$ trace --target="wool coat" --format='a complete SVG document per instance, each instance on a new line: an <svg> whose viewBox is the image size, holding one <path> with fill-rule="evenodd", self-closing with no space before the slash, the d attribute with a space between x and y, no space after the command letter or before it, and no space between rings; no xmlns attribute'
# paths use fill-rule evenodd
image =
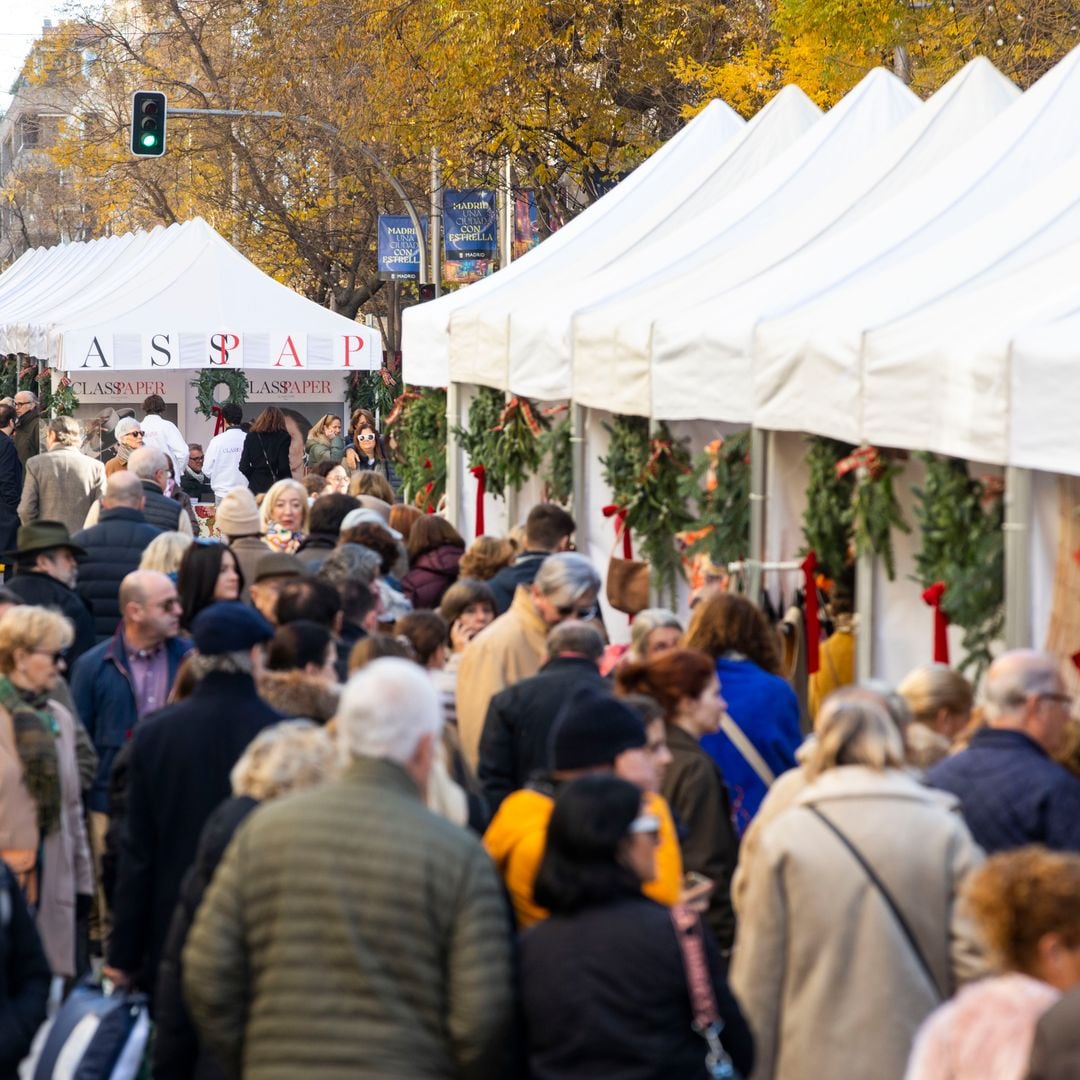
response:
<svg viewBox="0 0 1080 1080"><path fill-rule="evenodd" d="M291 439L288 432L250 432L246 435L238 469L246 477L251 491L255 494L265 493L276 481L293 477L290 461Z"/></svg>
<svg viewBox="0 0 1080 1080"><path fill-rule="evenodd" d="M23 467L19 458L15 441L0 431L0 551L15 548L19 524L18 509L23 486Z"/></svg>
<svg viewBox="0 0 1080 1080"><path fill-rule="evenodd" d="M394 762L364 758L355 760L339 780L262 806L241 827L225 855L197 913L183 952L183 986L188 1006L203 1043L244 1080L380 1080L396 1076L413 1080L484 1080L498 1077L512 1006L509 922L496 873L475 837L427 811L412 778Z"/></svg>
<svg viewBox="0 0 1080 1080"><path fill-rule="evenodd" d="M54 974L69 977L75 975L75 911L77 894L93 895L94 883L89 843L83 819L79 777L75 746L75 718L58 701L50 700L47 708L57 722L59 730L56 742L61 792L60 824L42 843L37 823L37 806L23 783L23 768L16 744L12 716L0 708L0 850L36 850L41 844L40 867L40 899L36 922L49 965Z"/></svg>
<svg viewBox="0 0 1080 1080"><path fill-rule="evenodd" d="M58 446L52 450L31 458L26 462L23 489L18 510L20 519L24 524L38 520L58 521L64 523L70 535L82 529L91 507L105 492L105 469L101 462L84 455L76 447Z"/></svg>
<svg viewBox="0 0 1080 1080"><path fill-rule="evenodd" d="M475 771L478 765L479 745L490 701L501 690L537 673L547 656L547 636L550 629L536 609L527 587L520 587L509 610L481 631L468 645L462 654L456 690L457 718L463 752L470 767Z"/></svg>
<svg viewBox="0 0 1080 1080"><path fill-rule="evenodd" d="M816 1080L824 1076L901 1080L918 1026L958 984L983 973L983 963L972 929L955 903L960 883L983 859L952 799L925 787L905 772L852 765L832 768L808 785L791 806L760 831L758 855L748 868L731 972L731 985L753 1030L757 1061L752 1080ZM808 808L815 805L855 844L888 888L905 917L935 978L933 986L891 911L850 851Z"/></svg>
<svg viewBox="0 0 1080 1080"><path fill-rule="evenodd" d="M60 613L71 621L75 637L64 655L69 668L86 652L96 645L94 618L86 602L78 592L50 575L35 571L17 572L6 584L26 604L50 608Z"/></svg>
<svg viewBox="0 0 1080 1080"><path fill-rule="evenodd" d="M1067 993L1041 1016L1036 1026L1029 1071L1026 1080L1073 1080L1080 1075L1080 986Z"/></svg>

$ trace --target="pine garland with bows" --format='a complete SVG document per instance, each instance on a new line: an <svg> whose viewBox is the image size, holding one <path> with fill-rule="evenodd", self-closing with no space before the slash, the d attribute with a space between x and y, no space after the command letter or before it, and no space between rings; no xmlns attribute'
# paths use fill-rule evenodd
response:
<svg viewBox="0 0 1080 1080"><path fill-rule="evenodd" d="M395 402L402 392L401 369L400 359L388 355L382 367L372 371L356 371L346 377L346 396L351 413L359 409L364 409L372 415L384 418L391 414Z"/></svg>
<svg viewBox="0 0 1080 1080"><path fill-rule="evenodd" d="M613 505L625 512L626 527L639 537L643 554L651 566L654 585L662 592L674 593L677 577L683 571L675 540L676 535L694 522L684 493L683 478L693 470L685 441L674 441L666 425L661 424L655 436L650 436L648 420L636 417L616 417L606 428L610 435L609 452L601 461L604 479L611 492Z"/></svg>
<svg viewBox="0 0 1080 1080"><path fill-rule="evenodd" d="M697 519L692 527L692 532L702 534L690 543L687 552L692 555L703 551L716 566L725 568L728 563L746 558L749 548L750 522L750 433L748 429L730 436L712 440L694 460L691 472L680 478L681 491L687 500L697 504Z"/></svg>
<svg viewBox="0 0 1080 1080"><path fill-rule="evenodd" d="M434 512L445 492L447 467L446 453L447 427L445 389L425 388L419 392L405 390L396 399L383 424L384 432L399 444L394 460L399 466L406 499L425 512Z"/></svg>
<svg viewBox="0 0 1080 1080"><path fill-rule="evenodd" d="M571 421L569 416L565 416L541 437L542 448L547 464L542 477L544 488L544 496L546 500L568 506L573 496L573 459L571 437ZM555 410L547 410L545 415L554 415ZM556 407L560 411L565 411L565 407Z"/></svg>
<svg viewBox="0 0 1080 1080"><path fill-rule="evenodd" d="M79 399L75 393L70 379L66 373L62 373L54 390L52 384L51 369L47 367L41 370L36 377L40 413L44 416L72 416L79 406Z"/></svg>
<svg viewBox="0 0 1080 1080"><path fill-rule="evenodd" d="M949 620L964 629L963 646L967 655L959 669L972 669L976 681L992 660L991 643L1000 638L1004 627L1004 541L1002 528L1004 516L1003 486L997 477L973 478L964 461L922 452L917 455L927 466L924 486L913 488L916 499L915 515L921 531L921 547L916 556L917 580L929 591L939 584L944 586L939 604Z"/></svg>

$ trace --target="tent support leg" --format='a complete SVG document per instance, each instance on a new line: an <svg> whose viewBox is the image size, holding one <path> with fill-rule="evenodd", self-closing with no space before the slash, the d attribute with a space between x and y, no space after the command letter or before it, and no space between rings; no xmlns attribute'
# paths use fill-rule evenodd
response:
<svg viewBox="0 0 1080 1080"><path fill-rule="evenodd" d="M588 535L586 489L586 448L585 441L586 419L586 408L572 402L570 406L570 416L571 430L570 434L572 473L571 511L576 527L575 543L579 551L587 551Z"/></svg>
<svg viewBox="0 0 1080 1080"><path fill-rule="evenodd" d="M855 576L856 646L855 668L856 680L862 681L873 677L873 645L876 557L872 550L858 554L856 559Z"/></svg>
<svg viewBox="0 0 1080 1080"><path fill-rule="evenodd" d="M765 559L765 539L769 432L753 426L750 436L750 529L746 587L748 597L756 604L760 599L762 584L761 564Z"/></svg>
<svg viewBox="0 0 1080 1080"><path fill-rule="evenodd" d="M447 462L446 495L447 507L446 516L449 523L461 532L461 458L459 442L454 430L460 423L460 385L452 380L447 386L447 431L446 454Z"/></svg>
<svg viewBox="0 0 1080 1080"><path fill-rule="evenodd" d="M1004 536L1005 558L1004 572L1005 618L1005 644L1008 649L1025 648L1033 646L1030 607L1030 523L1032 511L1032 475L1030 470L1010 466L1006 469L1004 505Z"/></svg>

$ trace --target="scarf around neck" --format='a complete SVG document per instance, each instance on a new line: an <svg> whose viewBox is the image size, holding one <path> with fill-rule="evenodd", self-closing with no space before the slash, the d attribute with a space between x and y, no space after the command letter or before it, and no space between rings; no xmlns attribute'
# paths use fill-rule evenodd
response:
<svg viewBox="0 0 1080 1080"><path fill-rule="evenodd" d="M61 790L57 741L59 727L55 718L48 709L48 693L44 692L36 694L19 689L5 676L0 676L0 705L12 718L16 746L23 769L23 781L36 806L38 827L43 839L54 831L60 824Z"/></svg>

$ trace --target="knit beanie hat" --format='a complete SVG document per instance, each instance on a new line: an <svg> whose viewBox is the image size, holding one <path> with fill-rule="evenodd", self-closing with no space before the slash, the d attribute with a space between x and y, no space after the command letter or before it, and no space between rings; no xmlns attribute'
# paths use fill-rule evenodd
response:
<svg viewBox="0 0 1080 1080"><path fill-rule="evenodd" d="M259 509L254 496L248 488L236 488L226 494L218 505L216 512L216 525L219 532L226 537L233 538L248 535L259 535L262 531Z"/></svg>
<svg viewBox="0 0 1080 1080"><path fill-rule="evenodd" d="M645 746L647 741L644 725L634 711L610 694L585 689L573 696L559 711L552 730L550 749L550 760L555 771L568 771L613 764L618 755L627 750Z"/></svg>

